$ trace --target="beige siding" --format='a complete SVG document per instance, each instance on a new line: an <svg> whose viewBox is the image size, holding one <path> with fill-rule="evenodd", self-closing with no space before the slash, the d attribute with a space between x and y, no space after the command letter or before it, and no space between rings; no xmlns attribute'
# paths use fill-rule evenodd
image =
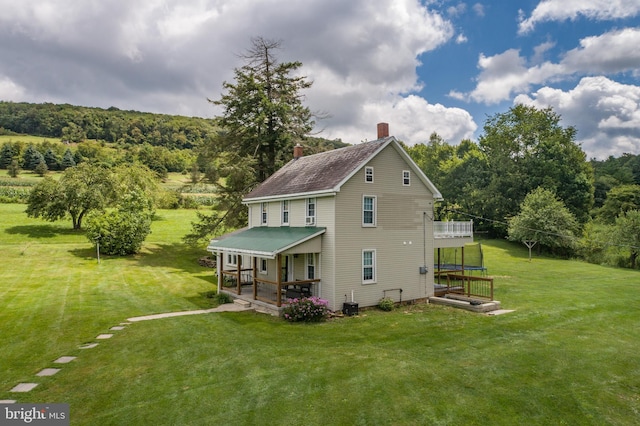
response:
<svg viewBox="0 0 640 426"><path fill-rule="evenodd" d="M392 289L402 289L402 300L422 299L433 294L433 229L432 225L433 209L433 196L412 171L410 186L403 186L402 171L410 169L391 145L366 165L374 167L374 183L365 183L364 167L342 187L336 201L336 232L335 301L341 304L345 297L350 300L352 290L356 301L362 306L374 306L385 294L398 302L401 292ZM362 284L362 250L376 250L376 282L372 284ZM376 227L362 227L362 201L364 195L376 197ZM428 266L429 272L426 276L419 273L419 266Z"/></svg>

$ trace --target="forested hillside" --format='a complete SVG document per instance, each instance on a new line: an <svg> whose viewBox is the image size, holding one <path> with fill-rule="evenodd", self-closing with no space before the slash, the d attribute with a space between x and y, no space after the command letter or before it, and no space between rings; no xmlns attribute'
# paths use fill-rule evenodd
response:
<svg viewBox="0 0 640 426"><path fill-rule="evenodd" d="M216 129L213 119L156 114L133 111L123 111L113 107L106 109L54 104L47 103L41 104L0 102L0 128L12 132L58 139L71 142L79 142L86 139L91 139L120 144L142 144L147 143L153 146L162 146L172 149L191 149L207 139Z"/></svg>
<svg viewBox="0 0 640 426"><path fill-rule="evenodd" d="M41 158L45 161L48 170L62 170L85 160L95 161L108 165L134 161L138 161L163 176L168 172L189 172L193 170L195 161L202 150L210 150L210 145L216 145L220 130L214 118L210 119L120 110L114 107L106 109L68 105L20 103L0 101L0 135L10 136L0 148L0 168L7 169L14 158L20 168L34 171ZM304 141L308 153L319 152L347 145L338 140L331 141L318 137L307 137ZM195 166L205 173L207 165L203 161ZM43 139L34 144L33 139L22 135L39 136Z"/></svg>

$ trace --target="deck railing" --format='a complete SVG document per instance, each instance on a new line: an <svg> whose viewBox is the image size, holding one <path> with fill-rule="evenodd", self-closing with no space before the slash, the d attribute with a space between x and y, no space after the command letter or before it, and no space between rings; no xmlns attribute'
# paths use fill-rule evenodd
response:
<svg viewBox="0 0 640 426"><path fill-rule="evenodd" d="M494 293L493 278L447 273L446 276L447 280L446 289L439 286L443 293L451 293L463 295L472 298L481 298L490 300L494 300Z"/></svg>
<svg viewBox="0 0 640 426"><path fill-rule="evenodd" d="M434 221L434 238L448 238L471 237L473 236L473 221L466 221L462 222L458 221Z"/></svg>

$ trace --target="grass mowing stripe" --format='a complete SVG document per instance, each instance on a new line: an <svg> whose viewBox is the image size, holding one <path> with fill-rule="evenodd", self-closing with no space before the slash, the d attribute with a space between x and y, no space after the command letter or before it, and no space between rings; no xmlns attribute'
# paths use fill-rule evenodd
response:
<svg viewBox="0 0 640 426"><path fill-rule="evenodd" d="M0 250L9 257L0 268L0 292L10 295L0 310L2 353L0 360L0 399L16 399L6 391L22 378L29 378L61 355L79 356L54 377L41 379L41 386L19 397L26 401L71 403L73 424L495 424L636 424L640 410L640 362L638 317L640 273L539 256L528 262L526 248L503 241L483 241L488 272L495 276L496 296L513 314L490 317L435 305L407 306L388 313L364 309L360 316L311 325L289 323L254 313L225 313L173 318L132 324L92 350L80 351L77 346L130 316L195 308L206 301L202 294L213 289L213 272L198 266L195 260L205 251L180 245L180 234L193 219L193 211L161 211L142 254L131 258L105 258L100 266L84 237L56 231L43 222L26 222L30 229L19 228L16 212L0 230ZM0 224L4 219L4 206L0 205Z"/></svg>

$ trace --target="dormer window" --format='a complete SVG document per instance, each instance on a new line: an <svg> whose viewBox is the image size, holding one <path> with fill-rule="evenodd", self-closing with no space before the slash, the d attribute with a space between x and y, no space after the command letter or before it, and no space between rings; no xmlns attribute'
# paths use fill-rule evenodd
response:
<svg viewBox="0 0 640 426"><path fill-rule="evenodd" d="M374 171L373 167L365 167L365 182L368 183L373 183L374 179Z"/></svg>
<svg viewBox="0 0 640 426"><path fill-rule="evenodd" d="M410 171L406 170L405 169L402 173L402 178L403 186L410 186Z"/></svg>

